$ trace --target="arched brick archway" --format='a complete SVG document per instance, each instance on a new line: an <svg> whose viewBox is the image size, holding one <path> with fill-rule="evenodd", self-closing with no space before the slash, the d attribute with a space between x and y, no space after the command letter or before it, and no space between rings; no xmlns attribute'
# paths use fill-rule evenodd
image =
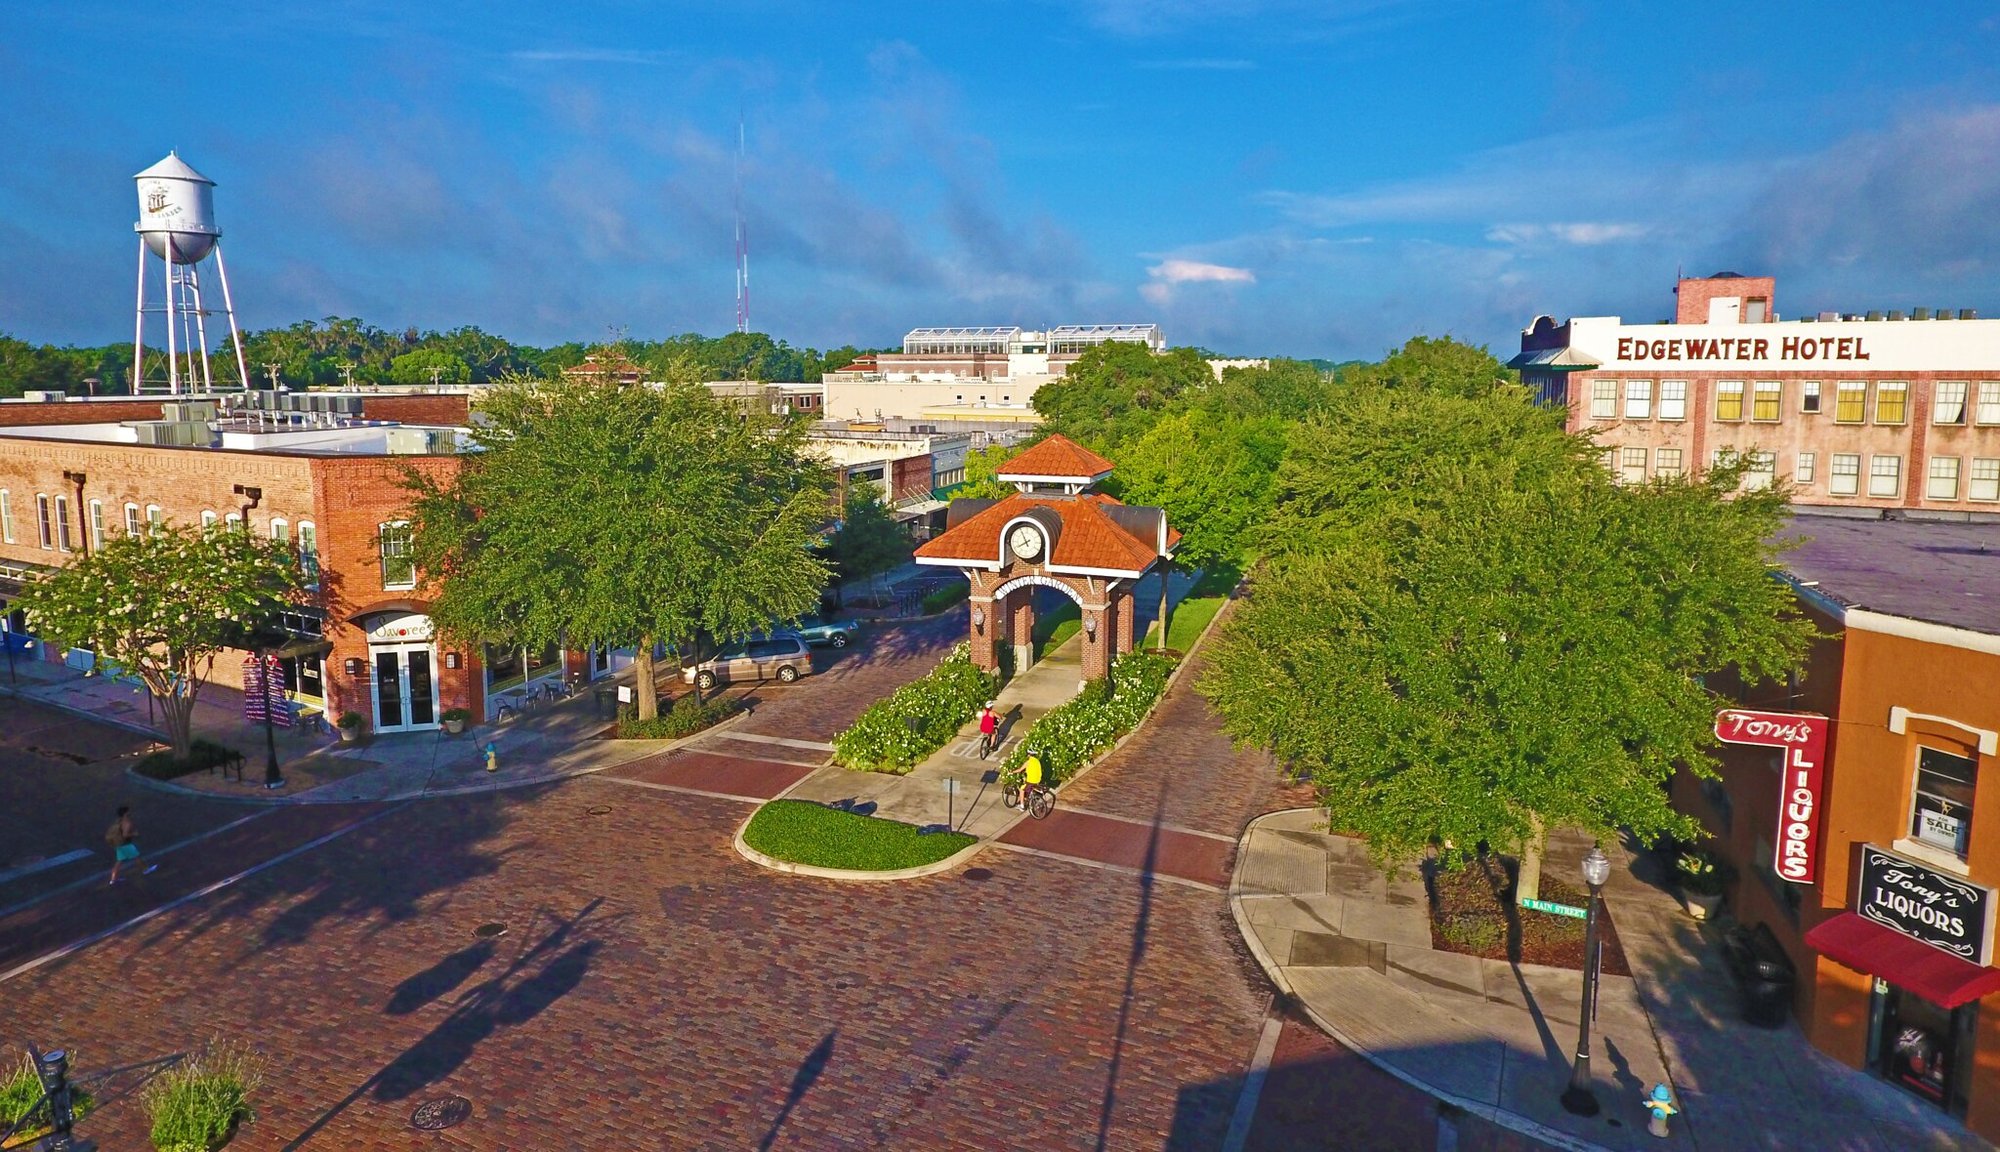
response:
<svg viewBox="0 0 2000 1152"><path fill-rule="evenodd" d="M1091 490L1112 471L1111 462L1056 434L1017 456L997 478L1016 485L1017 494L1003 499L961 499L951 502L945 531L916 550L917 562L963 571L970 584L969 640L974 663L991 671L1000 667L1000 653L1011 644L1017 673L1032 664L1036 589L1053 587L1079 604L1083 633L1082 672L1086 679L1105 678L1115 657L1133 649L1136 606L1132 588L1143 575L1170 562L1178 538L1160 509L1129 506Z"/></svg>

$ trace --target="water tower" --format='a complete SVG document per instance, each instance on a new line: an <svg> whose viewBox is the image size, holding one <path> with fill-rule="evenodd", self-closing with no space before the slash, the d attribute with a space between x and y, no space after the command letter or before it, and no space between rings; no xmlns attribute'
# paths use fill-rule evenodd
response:
<svg viewBox="0 0 2000 1152"><path fill-rule="evenodd" d="M240 375L229 387L246 388L248 379L242 343L234 313L213 210L212 182L171 152L167 158L135 175L140 214L135 230L140 236L133 376L133 392L164 391L172 394L213 391L205 320L215 314L203 301L202 266L211 256L222 295L220 314L226 317ZM165 314L166 373L162 379L147 380L142 371L147 314ZM163 261L164 304L149 307L146 300L148 254Z"/></svg>

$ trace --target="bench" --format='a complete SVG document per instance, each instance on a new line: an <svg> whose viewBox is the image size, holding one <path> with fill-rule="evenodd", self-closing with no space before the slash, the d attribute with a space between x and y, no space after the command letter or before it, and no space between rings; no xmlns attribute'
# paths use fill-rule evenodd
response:
<svg viewBox="0 0 2000 1152"><path fill-rule="evenodd" d="M1742 1013L1745 1021L1762 1027L1773 1028L1782 1026L1790 1006L1796 975L1792 962L1767 924L1761 922L1752 927L1734 926L1725 933L1722 947L1725 960L1742 994Z"/></svg>
<svg viewBox="0 0 2000 1152"><path fill-rule="evenodd" d="M238 782L242 782L244 778L244 758L241 753L232 751L230 755L211 762L208 769L211 774L219 768L225 781L229 779L232 769Z"/></svg>

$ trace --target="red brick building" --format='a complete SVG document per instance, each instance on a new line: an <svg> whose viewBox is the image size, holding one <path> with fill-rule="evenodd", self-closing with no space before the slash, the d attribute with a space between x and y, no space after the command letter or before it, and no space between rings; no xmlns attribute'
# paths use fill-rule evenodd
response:
<svg viewBox="0 0 2000 1152"><path fill-rule="evenodd" d="M431 634L426 590L408 558L406 467L437 478L455 471L467 416L465 396L367 396L351 405L362 417L287 407L277 415L237 406L218 412L215 401L188 397L170 402L163 422L159 400L0 406L0 601L43 571L64 565L118 534L144 532L157 523L240 525L261 536L288 541L298 553L312 590L312 600L286 622L299 638L321 640L320 651L285 660L285 685L299 702L333 715L357 711L371 730L390 732L435 728L443 710L459 706L484 718L494 695L564 670L555 652L469 651L446 647ZM151 416L120 421L19 423L8 419L14 409L40 409L53 418L124 412L137 403ZM217 683L239 684L241 660L224 657L216 662ZM388 412L449 417L446 423L387 422ZM12 614L12 629L32 632L33 622Z"/></svg>
<svg viewBox="0 0 2000 1152"><path fill-rule="evenodd" d="M997 671L1002 643L1013 643L1016 671L1032 664L1035 597L1039 588L1053 588L1078 604L1084 633L1082 672L1086 680L1106 677L1114 658L1133 649L1136 612L1132 588L1143 575L1170 559L1181 534L1169 527L1162 509L1126 505L1091 489L1111 474L1113 463L1060 435L1052 435L1009 461L999 480L1017 485L1018 494L999 500L962 498L951 501L945 531L916 550L917 563L959 569L971 582L970 645L975 665Z"/></svg>
<svg viewBox="0 0 2000 1152"><path fill-rule="evenodd" d="M1799 972L1794 1004L1811 1043L1853 1067L1869 1070L1956 1116L1989 1141L2000 1137L2000 960L1994 953L1995 889L2000 886L2000 603L2000 524L1800 516L1792 526L1809 541L1784 561L1801 607L1827 636L1811 650L1806 675L1795 683L1751 687L1738 693L1746 708L1831 717L1816 819L1817 877L1813 883L1790 883L1777 872L1781 808L1792 801L1779 749L1724 746L1722 780L1702 782L1683 772L1674 782L1675 806L1700 818L1738 874L1728 900L1740 923L1768 926Z"/></svg>

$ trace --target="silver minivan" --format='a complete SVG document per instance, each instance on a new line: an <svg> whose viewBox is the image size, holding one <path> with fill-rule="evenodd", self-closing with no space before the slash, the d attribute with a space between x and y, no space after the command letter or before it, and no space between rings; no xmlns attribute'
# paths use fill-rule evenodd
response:
<svg viewBox="0 0 2000 1152"><path fill-rule="evenodd" d="M713 657L683 669L684 682L698 685L704 691L720 683L775 679L783 683L790 683L814 671L809 650L801 636L787 632L764 636L753 636L727 645Z"/></svg>

